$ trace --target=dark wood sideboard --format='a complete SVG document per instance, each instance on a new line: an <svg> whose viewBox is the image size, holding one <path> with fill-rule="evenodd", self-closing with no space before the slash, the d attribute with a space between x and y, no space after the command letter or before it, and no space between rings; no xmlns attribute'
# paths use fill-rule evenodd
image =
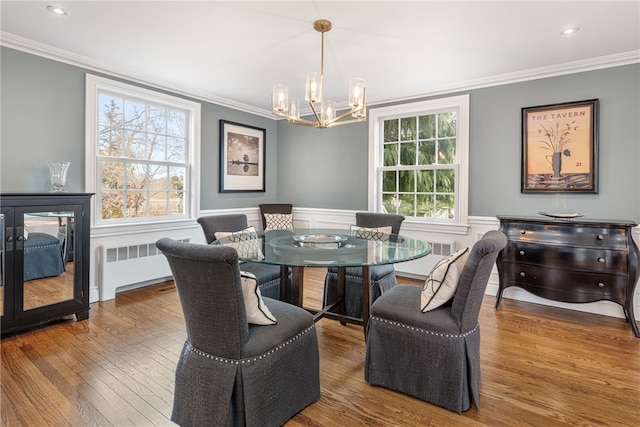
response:
<svg viewBox="0 0 640 427"><path fill-rule="evenodd" d="M632 237L632 230L637 224L630 221L607 221L576 219L562 219L503 216L496 216L500 221L500 230L506 234L508 243L496 260L499 276L499 287L495 309L499 308L505 288L516 286L541 297L552 300L571 303L584 303L607 300L620 304L635 336L640 338L640 334L635 319L633 305L634 294L640 273L638 268L639 250Z"/></svg>

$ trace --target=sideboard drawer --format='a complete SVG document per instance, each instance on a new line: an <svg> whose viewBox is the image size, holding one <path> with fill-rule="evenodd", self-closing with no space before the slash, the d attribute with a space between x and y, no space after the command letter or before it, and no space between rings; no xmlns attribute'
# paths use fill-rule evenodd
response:
<svg viewBox="0 0 640 427"><path fill-rule="evenodd" d="M562 302L592 302L602 300L610 300L620 304L624 303L626 296L626 277L611 275L576 271L572 270L552 269L543 266L520 263L504 263L504 273L509 278L512 285L525 287L539 296L544 296L544 290L566 293Z"/></svg>
<svg viewBox="0 0 640 427"><path fill-rule="evenodd" d="M626 248L626 233L624 229L615 228L615 229L593 226L577 226L572 223L570 224L556 223L551 224L545 223L534 223L514 222L505 225L505 233L510 241L537 242L543 242L553 244L560 244L595 247L622 248Z"/></svg>
<svg viewBox="0 0 640 427"><path fill-rule="evenodd" d="M628 252L623 250L617 250L596 248L592 249L581 247L574 247L561 245L556 247L534 243L511 242L507 244L503 252L504 262L519 262L543 265L547 267L554 267L565 268L570 264L572 269L584 271L592 271L616 275L627 276L627 264Z"/></svg>

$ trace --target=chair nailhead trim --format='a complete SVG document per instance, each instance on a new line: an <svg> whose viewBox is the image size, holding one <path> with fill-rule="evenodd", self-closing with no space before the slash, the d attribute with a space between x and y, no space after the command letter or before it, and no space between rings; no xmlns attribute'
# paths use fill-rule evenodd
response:
<svg viewBox="0 0 640 427"><path fill-rule="evenodd" d="M282 349L297 340L310 331L315 328L315 324L310 326L290 339L265 353L245 359L229 359L213 355L200 350L192 346L190 342L188 344L192 351L200 356L220 362L227 363L235 365L239 365L251 363L264 359L277 351Z"/></svg>
<svg viewBox="0 0 640 427"><path fill-rule="evenodd" d="M462 334L451 334L441 333L414 327L401 323L388 320L375 316L370 318L370 321L375 320L392 325L411 330L412 331L426 333L426 334L436 336L448 338L464 338L469 335L475 332L479 328L479 324L477 322L473 329L466 332Z"/></svg>

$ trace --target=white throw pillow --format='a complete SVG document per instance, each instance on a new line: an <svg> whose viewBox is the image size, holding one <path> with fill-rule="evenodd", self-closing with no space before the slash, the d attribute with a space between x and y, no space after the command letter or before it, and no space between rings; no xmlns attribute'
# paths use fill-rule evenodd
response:
<svg viewBox="0 0 640 427"><path fill-rule="evenodd" d="M390 226L371 228L352 225L351 228L351 234L356 237L366 238L370 240L388 241L392 232L392 227Z"/></svg>
<svg viewBox="0 0 640 427"><path fill-rule="evenodd" d="M260 325L269 325L276 324L277 321L263 301L256 277L252 273L241 271L242 290L243 294L246 311L246 314L248 323Z"/></svg>
<svg viewBox="0 0 640 427"><path fill-rule="evenodd" d="M426 281L421 294L421 311L427 312L443 305L453 297L457 288L460 275L468 258L469 254L468 247L457 251L444 258L435 265Z"/></svg>
<svg viewBox="0 0 640 427"><path fill-rule="evenodd" d="M225 238L229 238L228 242L236 242L244 240L255 239L257 238L257 234L254 226L249 226L248 228L234 232L215 232L214 236L217 240Z"/></svg>
<svg viewBox="0 0 640 427"><path fill-rule="evenodd" d="M275 230L293 230L293 214L271 213L264 213L265 221L265 232Z"/></svg>
<svg viewBox="0 0 640 427"><path fill-rule="evenodd" d="M235 232L217 232L213 234L217 240L226 239L223 245L235 248L240 258L250 258L256 260L260 260L264 259L264 255L262 251L262 239L257 237L255 227L251 226L245 229Z"/></svg>

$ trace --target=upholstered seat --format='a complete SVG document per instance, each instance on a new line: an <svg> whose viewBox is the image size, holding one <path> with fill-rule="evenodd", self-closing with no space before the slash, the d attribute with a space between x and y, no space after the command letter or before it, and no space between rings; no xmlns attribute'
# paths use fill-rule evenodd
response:
<svg viewBox="0 0 640 427"><path fill-rule="evenodd" d="M345 314L355 318L362 318L362 267L350 267L346 269L345 288ZM391 227L391 233L397 235L400 231L401 225L405 218L401 215L364 212L356 212L356 226L370 228ZM393 264L370 267L371 282L370 295L371 303L385 292L394 287L397 283ZM337 268L330 267L325 278L323 306L328 306L338 298L337 275Z"/></svg>
<svg viewBox="0 0 640 427"><path fill-rule="evenodd" d="M210 244L216 240L215 233L222 232L238 232L249 227L246 215L242 214L223 214L225 215L208 216L198 218L198 222L202 227L207 243ZM241 265L241 270L254 274L257 278L262 295L268 297L276 299L280 299L280 286L281 270L279 266L250 262L243 262Z"/></svg>
<svg viewBox="0 0 640 427"><path fill-rule="evenodd" d="M424 313L421 308L422 287L413 285L399 285L382 295L372 306L367 331L365 370L365 378L370 384L381 386L407 394L457 412L467 411L472 402L479 407L480 365L480 328L478 322L479 311L487 284L498 254L507 244L506 236L500 231L489 231L473 246L463 267L452 301Z"/></svg>
<svg viewBox="0 0 640 427"><path fill-rule="evenodd" d="M245 299L247 292L243 293L237 251L232 248L219 245L202 245L180 242L165 238L155 244L169 262L184 314L187 332L187 337L176 369L174 401L171 420L181 426L280 426L297 413L320 397L318 341L312 315L302 308L270 298L261 299L276 320L277 324L263 325L249 324ZM255 297L254 292L248 292L250 297Z"/></svg>

